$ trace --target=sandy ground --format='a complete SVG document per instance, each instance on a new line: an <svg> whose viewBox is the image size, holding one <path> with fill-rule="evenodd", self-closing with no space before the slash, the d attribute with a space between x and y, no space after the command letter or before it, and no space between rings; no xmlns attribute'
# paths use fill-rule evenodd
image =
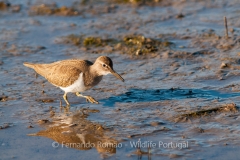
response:
<svg viewBox="0 0 240 160"><path fill-rule="evenodd" d="M199 0L183 1L174 0L170 2L164 1L123 1L118 0L114 1L48 1L44 0L20 1L9 0L9 4L0 3L0 75L0 159L80 159L170 159L174 158L183 159L235 159L239 158L240 134L239 94L240 60L240 17L240 3L236 0L223 0L203 1ZM70 108L66 108L62 98L63 92L49 83L41 76L36 76L34 71L23 66L22 62L46 63L66 59L79 58L94 61L99 55L105 55L111 57L114 63L114 68L125 80L124 84L111 75L105 76L102 82L94 88L83 94L90 95L99 100L100 104L90 104L73 94L69 94ZM228 19L229 38L225 38L224 15Z"/></svg>

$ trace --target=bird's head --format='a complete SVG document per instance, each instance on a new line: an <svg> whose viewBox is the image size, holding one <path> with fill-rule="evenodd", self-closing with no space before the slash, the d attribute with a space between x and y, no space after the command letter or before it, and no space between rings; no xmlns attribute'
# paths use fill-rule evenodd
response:
<svg viewBox="0 0 240 160"><path fill-rule="evenodd" d="M109 57L105 56L101 56L97 58L94 64L96 67L98 71L97 72L101 75L106 75L110 73L114 75L117 78L124 82L124 80L118 73L114 71L113 67L113 63L111 59Z"/></svg>

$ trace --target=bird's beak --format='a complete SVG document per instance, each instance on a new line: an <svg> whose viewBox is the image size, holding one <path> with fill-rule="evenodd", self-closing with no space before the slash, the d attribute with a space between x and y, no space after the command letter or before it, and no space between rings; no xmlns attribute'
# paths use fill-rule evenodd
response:
<svg viewBox="0 0 240 160"><path fill-rule="evenodd" d="M109 67L109 71L117 78L121 80L123 83L124 81L124 80L119 74Z"/></svg>

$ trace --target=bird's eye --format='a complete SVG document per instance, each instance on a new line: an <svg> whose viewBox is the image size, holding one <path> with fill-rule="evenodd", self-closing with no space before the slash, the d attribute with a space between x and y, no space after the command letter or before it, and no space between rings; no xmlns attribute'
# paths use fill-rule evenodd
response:
<svg viewBox="0 0 240 160"><path fill-rule="evenodd" d="M104 64L101 66L106 67L106 65Z"/></svg>

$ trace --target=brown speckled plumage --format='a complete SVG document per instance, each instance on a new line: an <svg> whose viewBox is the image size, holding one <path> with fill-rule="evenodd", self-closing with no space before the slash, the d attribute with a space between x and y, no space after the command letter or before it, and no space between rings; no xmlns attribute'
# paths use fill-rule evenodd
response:
<svg viewBox="0 0 240 160"><path fill-rule="evenodd" d="M47 64L36 64L25 62L24 64L25 66L33 69L39 74L46 78L49 82L65 91L63 98L69 106L69 102L67 100L67 93L70 92L75 92L77 96L83 97L85 98L92 103L98 103L95 99L89 96L84 96L78 93L87 90L98 84L102 79L102 76L111 73L118 78L123 81L125 80L118 74L113 70L113 65L112 61L109 57L103 56L99 56L93 65L91 61L75 59L58 61L53 63Z"/></svg>
<svg viewBox="0 0 240 160"><path fill-rule="evenodd" d="M47 64L40 64L24 63L24 65L33 69L39 74L44 77L51 83L56 86L61 87L65 87L69 86L75 82L78 78L81 72L85 73L88 69L93 63L89 61L85 60L71 59L73 60L68 60L58 61L53 63Z"/></svg>

